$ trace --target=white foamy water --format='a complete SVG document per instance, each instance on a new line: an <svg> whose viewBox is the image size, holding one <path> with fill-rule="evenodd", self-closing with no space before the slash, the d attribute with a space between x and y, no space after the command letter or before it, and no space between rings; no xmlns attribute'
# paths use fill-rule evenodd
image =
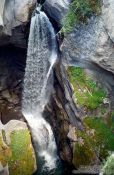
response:
<svg viewBox="0 0 114 175"><path fill-rule="evenodd" d="M40 11L37 7L37 11L31 20L31 24L29 38L28 48L27 59L25 75L24 82L24 87L22 105L22 111L31 129L33 140L35 144L36 150L41 157L44 158L45 162L44 167L48 168L50 170L55 168L56 166L57 155L56 152L56 145L53 133L51 127L47 121L43 118L42 114L43 110L49 99L52 90L53 78L51 78L50 83L51 81L50 88L48 86L48 92L47 89L48 81L52 75L53 67L56 61L57 57L57 46L55 34L53 27L45 13Z"/></svg>
<svg viewBox="0 0 114 175"><path fill-rule="evenodd" d="M31 128L32 133L32 137L35 142L38 146L38 151L37 149L39 156L42 156L40 157L44 158L45 162L44 169L46 166L49 170L57 168L56 167L56 146L55 141L52 130L50 126L44 119L40 113L39 114L37 113L36 115L30 114L24 114L24 115L28 122Z"/></svg>

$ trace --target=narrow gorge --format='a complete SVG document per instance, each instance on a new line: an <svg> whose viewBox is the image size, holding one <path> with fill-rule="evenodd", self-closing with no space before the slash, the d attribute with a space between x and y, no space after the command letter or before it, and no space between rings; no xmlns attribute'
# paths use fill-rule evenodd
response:
<svg viewBox="0 0 114 175"><path fill-rule="evenodd" d="M72 175L79 174L104 175L114 175L114 60L114 29L113 25L114 13L114 0L22 0L0 0L0 175Z"/></svg>

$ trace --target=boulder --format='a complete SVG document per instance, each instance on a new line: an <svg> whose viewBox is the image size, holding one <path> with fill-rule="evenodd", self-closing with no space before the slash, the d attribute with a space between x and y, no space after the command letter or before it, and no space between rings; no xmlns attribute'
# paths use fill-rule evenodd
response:
<svg viewBox="0 0 114 175"><path fill-rule="evenodd" d="M23 2L20 0L14 0L16 1L10 0L1 0L0 3L0 27L1 25L0 32L0 45L10 44L10 43L23 48L27 47L27 41L28 33L29 33L27 25L30 20L30 18L34 9L37 0L23 0ZM69 8L69 5L71 0L60 0L56 2L55 0L47 0L44 5L44 9L45 11L51 18L57 22L58 26L61 26L61 22L63 17L64 17L67 12Z"/></svg>
<svg viewBox="0 0 114 175"><path fill-rule="evenodd" d="M60 27L61 25L61 23L63 18L66 14L68 11L71 0L57 0L59 1L53 0L46 0L45 5L44 3L44 8L47 14L48 12L49 16L57 22Z"/></svg>
<svg viewBox="0 0 114 175"><path fill-rule="evenodd" d="M114 53L114 42L113 44L114 38L114 25L113 21L114 17L114 4L113 0L103 0L103 2L102 11L100 16L96 16L89 18L86 24L84 24L76 25L71 33L65 36L61 49L64 60L66 64L73 64L73 65L86 67L91 69L91 64L96 64L104 69L105 69L113 73L114 73L114 59L113 61Z"/></svg>
<svg viewBox="0 0 114 175"><path fill-rule="evenodd" d="M36 169L36 162L34 150L32 146L30 134L27 127L26 123L20 121L14 120L13 120L4 125L2 125L1 121L0 124L0 153L1 151L0 158L0 173L2 173L4 175L15 174L19 175L20 174L29 175L27 174L32 174Z"/></svg>
<svg viewBox="0 0 114 175"><path fill-rule="evenodd" d="M12 43L18 46L22 47L26 47L26 36L24 30L25 32L26 25L29 21L30 17L36 2L36 0L23 0L23 2L20 0L12 1L14 0L1 0L0 3L0 13L1 11L0 18L0 22L2 26L5 26L1 29L0 30L0 45L11 43Z"/></svg>
<svg viewBox="0 0 114 175"><path fill-rule="evenodd" d="M114 17L114 1L112 0L103 0L103 5L102 9L104 22L104 25L108 33L108 34L113 42L114 42L114 21L113 23Z"/></svg>
<svg viewBox="0 0 114 175"><path fill-rule="evenodd" d="M12 0L10 1L6 0L5 6L4 9L4 24L6 27L4 28L5 32L9 35L11 35L12 31L12 29L18 26L23 24L24 23L28 22L31 12L31 11L34 6L36 2L36 0L23 0L23 2L19 0L16 0L15 2Z"/></svg>
<svg viewBox="0 0 114 175"><path fill-rule="evenodd" d="M82 24L78 26L76 26L74 30L69 34L65 36L63 43L61 47L62 54L63 56L64 62L68 65L82 66L83 67L92 69L92 64L95 63L101 67L113 73L114 73L114 59L113 61L114 53L114 48L113 50L114 45L109 36L104 26L104 24L101 17L92 17L88 22L87 24Z"/></svg>
<svg viewBox="0 0 114 175"><path fill-rule="evenodd" d="M77 141L76 128L74 126L73 128L71 124L69 127L69 130L68 137L71 141L76 142Z"/></svg>

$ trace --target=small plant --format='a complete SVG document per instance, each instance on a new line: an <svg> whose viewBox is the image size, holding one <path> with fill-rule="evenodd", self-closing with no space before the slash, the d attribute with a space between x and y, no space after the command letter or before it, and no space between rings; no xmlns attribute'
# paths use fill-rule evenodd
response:
<svg viewBox="0 0 114 175"><path fill-rule="evenodd" d="M106 175L114 175L114 154L113 154L109 157L108 158L106 162L101 171L101 174Z"/></svg>
<svg viewBox="0 0 114 175"><path fill-rule="evenodd" d="M63 33L67 33L71 32L73 28L76 23L85 22L86 22L88 18L89 18L93 15L98 15L100 13L100 9L101 5L100 4L100 0L73 0L73 2L71 4L69 11L65 17L63 19L63 26L62 31Z"/></svg>

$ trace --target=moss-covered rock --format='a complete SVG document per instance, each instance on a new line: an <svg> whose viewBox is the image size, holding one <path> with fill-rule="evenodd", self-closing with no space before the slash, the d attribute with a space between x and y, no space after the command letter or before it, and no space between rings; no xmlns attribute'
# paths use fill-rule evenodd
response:
<svg viewBox="0 0 114 175"><path fill-rule="evenodd" d="M95 160L95 154L91 146L90 146L87 142L82 145L78 143L75 143L73 146L73 165L77 168L83 165L83 166L86 165L91 165L93 161L94 158ZM85 140L83 141L85 142Z"/></svg>
<svg viewBox="0 0 114 175"><path fill-rule="evenodd" d="M114 151L114 135L111 128L107 127L109 126L105 124L102 118L99 118L87 117L83 120L84 126L85 126L83 131L78 130L77 129L75 134L77 138L77 140L73 145L73 163L76 168L82 166L86 165L90 165L95 164L100 162L99 159L103 161L103 160L107 160L106 159L109 154L109 153Z"/></svg>
<svg viewBox="0 0 114 175"><path fill-rule="evenodd" d="M17 121L13 121L12 119L7 125L3 126L2 125L2 129L0 132L0 162L4 168L7 164L8 166L10 175L31 175L36 169L36 161L34 151L32 146L30 134L28 128L27 130L27 125L23 122Z"/></svg>
<svg viewBox="0 0 114 175"><path fill-rule="evenodd" d="M86 73L84 69L80 68L77 68L72 66L68 68L68 73L69 79L74 89L74 94L76 103L80 106L84 106L87 111L89 110L93 110L99 107L103 104L103 99L107 98L106 97L106 93L104 89L100 87L98 87L97 83L88 75Z"/></svg>
<svg viewBox="0 0 114 175"><path fill-rule="evenodd" d="M97 149L95 150L100 150L98 151L99 157L103 160L104 158L105 160L107 156L107 154L108 156L110 151L114 151L114 135L112 129L105 123L104 122L102 118L92 118L88 117L84 119L84 123L91 129L94 129L95 133L94 131L94 138L93 147Z"/></svg>
<svg viewBox="0 0 114 175"><path fill-rule="evenodd" d="M70 7L69 11L65 17L63 19L63 26L62 30L64 33L68 33L72 31L73 27L75 26L75 24L82 22L86 22L88 18L89 18L93 15L97 15L100 14L101 8L101 1L99 0L73 0Z"/></svg>
<svg viewBox="0 0 114 175"><path fill-rule="evenodd" d="M75 134L77 138L77 141L73 143L73 165L77 168L79 168L81 166L92 165L98 163L99 161L96 154L93 146L94 132L94 131L87 128L86 128L82 131L81 131L77 129Z"/></svg>
<svg viewBox="0 0 114 175"><path fill-rule="evenodd" d="M72 134L69 130L69 132L68 136L70 136L69 139L74 142L73 145L73 163L76 168L81 166L94 164L98 163L99 165L100 161L106 160L106 159L109 154L109 152L113 152L114 150L114 113L110 106L110 99L107 94L106 89L104 90L100 84L88 71L81 68L77 68L72 66L67 69L69 79L72 85L74 93L74 98L78 108L81 112L80 117L82 118L82 122L84 126L83 130L78 130L80 129L75 128L75 136L77 137L74 137L74 131ZM77 139L71 139L73 138L71 137L75 138Z"/></svg>

